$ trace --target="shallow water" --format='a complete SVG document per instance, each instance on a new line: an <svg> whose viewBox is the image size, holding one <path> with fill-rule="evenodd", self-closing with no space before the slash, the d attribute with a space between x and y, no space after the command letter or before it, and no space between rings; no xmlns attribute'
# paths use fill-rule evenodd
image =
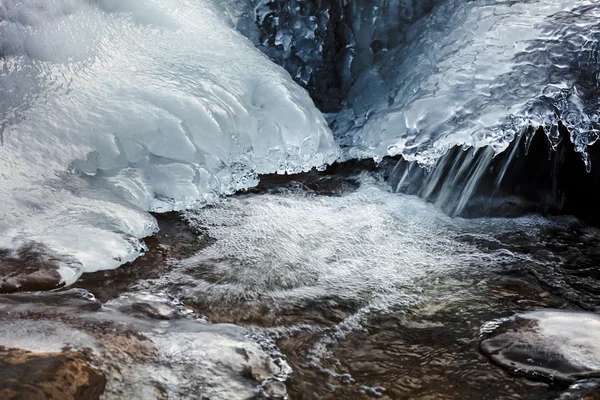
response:
<svg viewBox="0 0 600 400"><path fill-rule="evenodd" d="M3 296L0 315L18 330L32 324L39 327L28 331L44 336L38 328L50 317L80 333L94 338L101 367L107 369L109 395L138 388L116 383L112 371L131 362L127 357L105 357L119 352L106 345L124 333L104 333L112 326L127 326L126 331L144 337L166 355L149 359L133 354L135 368L125 370L119 379L126 382L142 371L163 371L159 378L151 378L144 387L158 387L175 398L192 398L200 387L217 399L235 391L241 398L285 395L292 399L341 398L557 399L569 386L498 367L480 352L481 327L490 321L541 308L597 311L598 278L595 267L600 231L572 218L529 215L518 218L452 219L417 197L394 194L375 172L357 174L309 174L287 178L272 177L255 190L232 197L215 206L179 215L169 213L158 218L162 230L147 242L149 251L141 258L116 270L84 275L75 285L86 292L60 291L54 295ZM209 357L209 362L230 367L193 371L188 366L191 357ZM258 375L247 374L243 363L260 366L264 357L273 359L276 365ZM252 349L255 358L245 361L227 354L238 345ZM97 297L74 309L72 299L89 292ZM17 346L9 337L0 331L0 345ZM227 345L214 346L224 337L231 338L231 328L237 332ZM198 387L190 384L192 377L199 379ZM103 328L98 334L96 326L101 319ZM227 327L218 323L234 324L240 327Z"/></svg>

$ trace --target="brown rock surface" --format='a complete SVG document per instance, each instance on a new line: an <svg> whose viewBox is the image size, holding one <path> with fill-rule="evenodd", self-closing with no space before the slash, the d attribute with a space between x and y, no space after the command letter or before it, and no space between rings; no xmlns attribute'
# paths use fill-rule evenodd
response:
<svg viewBox="0 0 600 400"><path fill-rule="evenodd" d="M34 353L18 349L8 349L0 346L0 398L6 400L78 400L99 399L105 388L106 380L103 374L91 366L87 360L85 354L66 350L59 353Z"/></svg>

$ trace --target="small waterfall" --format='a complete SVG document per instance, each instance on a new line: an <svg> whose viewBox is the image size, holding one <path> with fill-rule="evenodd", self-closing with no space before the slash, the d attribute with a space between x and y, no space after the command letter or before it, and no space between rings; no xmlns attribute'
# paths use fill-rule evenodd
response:
<svg viewBox="0 0 600 400"><path fill-rule="evenodd" d="M570 132L561 124L555 127L556 139L551 143L543 128L534 129L530 127L521 132L504 152L496 154L491 147L472 148L454 147L433 166L423 167L416 163L400 159L387 179L395 191L418 196L434 204L450 215L472 217L497 214L502 215L525 212L566 213L575 215L594 223L600 222L596 214L596 205L600 199L600 173L598 168L587 169L570 139ZM588 146L589 166L597 165L600 160L600 147Z"/></svg>

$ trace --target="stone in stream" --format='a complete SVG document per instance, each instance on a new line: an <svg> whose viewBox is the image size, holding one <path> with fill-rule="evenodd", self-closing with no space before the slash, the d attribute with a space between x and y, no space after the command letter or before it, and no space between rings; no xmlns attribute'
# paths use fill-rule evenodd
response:
<svg viewBox="0 0 600 400"><path fill-rule="evenodd" d="M600 377L600 315L589 312L580 312L549 309L518 314L512 317L488 322L481 328L482 340L480 345L481 351L495 363L516 372L557 382L569 383L580 379Z"/></svg>
<svg viewBox="0 0 600 400"><path fill-rule="evenodd" d="M0 398L7 400L25 399L30 400L88 400L99 399L106 386L106 379L103 373L91 366L85 353L69 351L46 353L36 353L18 349L8 349L0 346Z"/></svg>
<svg viewBox="0 0 600 400"><path fill-rule="evenodd" d="M53 290L65 285L60 274L61 263L69 262L68 260L62 259L44 246L32 243L22 247L19 251L13 253L0 249L0 293L9 293L27 291L32 291Z"/></svg>

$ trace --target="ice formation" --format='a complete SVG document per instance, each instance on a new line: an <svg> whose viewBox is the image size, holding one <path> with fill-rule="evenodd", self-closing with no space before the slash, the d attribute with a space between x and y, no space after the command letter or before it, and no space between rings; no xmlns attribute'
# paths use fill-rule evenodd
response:
<svg viewBox="0 0 600 400"><path fill-rule="evenodd" d="M209 398L230 400L256 398L273 381L285 381L289 372L287 363L255 342L247 329L229 324L211 324L198 319L193 312L163 293L126 293L102 305L90 293L80 289L59 292L17 295L18 302L8 298L1 298L0 346L31 351L35 353L59 353L66 349L79 352L88 351L94 367L100 370L108 380L102 398L107 400L128 398L163 399Z"/></svg>
<svg viewBox="0 0 600 400"><path fill-rule="evenodd" d="M252 0L256 22L259 28L258 47L277 63L285 67L296 81L308 88L313 98L323 111L338 111L353 82L389 49L404 42L406 32L410 24L429 11L438 0L356 0L350 1L330 0ZM256 31L247 29L247 24L242 24L241 31L256 41Z"/></svg>
<svg viewBox="0 0 600 400"><path fill-rule="evenodd" d="M529 125L544 127L552 143L556 143L559 122L568 127L577 150L585 156L585 148L596 141L598 133L598 56L600 7L592 1L426 0L331 1L203 0L94 0L5 0L0 6L0 141L0 249L14 259L19 250L33 245L59 258L63 280L69 284L82 272L116 267L145 251L140 239L158 228L148 211L166 211L214 201L218 196L255 185L260 173L295 173L332 163L340 153L323 116L294 78L322 97L333 97L332 109L348 92L347 105L333 120L336 135L346 150L346 158L379 157L399 154L423 164L432 164L455 144L502 150ZM292 77L254 48L254 44L292 72Z"/></svg>
<svg viewBox="0 0 600 400"><path fill-rule="evenodd" d="M497 152L504 150L513 139L529 126L544 128L552 145L559 139L557 126L559 121L569 129L576 148L587 162L586 147L594 143L598 136L598 50L600 39L600 7L596 2L584 0L574 1L557 0L520 2L499 0L463 1L449 0L437 5L430 14L414 24L408 31L406 44L389 51L373 68L365 71L352 87L348 99L348 107L337 116L334 132L348 151L346 157L376 157L401 154L407 159L430 165L455 145L490 146Z"/></svg>
<svg viewBox="0 0 600 400"><path fill-rule="evenodd" d="M61 272L66 283L72 282L81 272L115 267L136 257L144 247L139 239L152 233L158 227L148 211L180 210L194 203L212 201L217 196L255 185L259 173L295 173L334 162L339 152L325 121L305 91L293 82L287 73L256 50L252 44L231 27L243 23L248 10L234 2L134 0L4 0L0 6L0 161L0 247L12 251L35 241L62 257Z"/></svg>
<svg viewBox="0 0 600 400"><path fill-rule="evenodd" d="M482 351L501 366L520 372L543 377L558 381L573 381L587 377L596 377L600 375L600 345L597 339L597 333L600 328L600 318L596 313L547 309L518 314L512 317L488 322L482 329L483 339L481 343Z"/></svg>

